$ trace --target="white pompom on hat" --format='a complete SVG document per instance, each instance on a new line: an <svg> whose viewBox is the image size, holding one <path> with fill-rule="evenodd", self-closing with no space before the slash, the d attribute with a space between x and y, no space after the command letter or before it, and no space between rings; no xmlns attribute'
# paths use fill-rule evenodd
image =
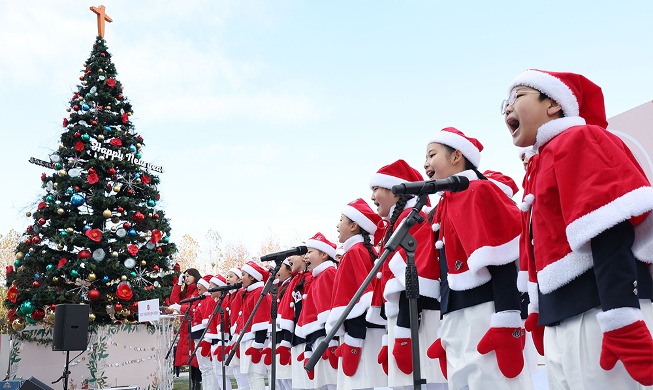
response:
<svg viewBox="0 0 653 390"><path fill-rule="evenodd" d="M481 152L483 149L483 145L476 139L465 135L464 133L457 129L452 127L447 127L438 132L428 143L437 143L448 146L461 152L473 166L477 168L480 166Z"/></svg>
<svg viewBox="0 0 653 390"><path fill-rule="evenodd" d="M608 124L606 117L603 92L600 87L582 75L568 72L556 72L533 69L529 69L517 76L509 86L509 93L517 86L526 86L538 90L560 104L565 117L572 117L581 116L589 125L596 125L606 128Z"/></svg>

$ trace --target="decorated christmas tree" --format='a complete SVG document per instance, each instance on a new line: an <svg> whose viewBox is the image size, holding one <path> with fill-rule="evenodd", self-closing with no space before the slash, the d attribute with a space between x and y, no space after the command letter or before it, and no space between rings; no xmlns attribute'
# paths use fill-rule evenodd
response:
<svg viewBox="0 0 653 390"><path fill-rule="evenodd" d="M143 139L135 130L130 118L133 112L132 105L125 96L105 41L102 28L84 65L77 90L71 98L58 149L49 156L49 161L30 159L32 163L46 166L49 170L40 177L44 193L33 211L26 214L33 219L17 245L14 265L6 269L8 293L5 302L13 328L20 331L26 324L53 323L55 304L66 303L90 304L90 323L103 324L137 321L137 301L157 298L163 299L169 295L172 277L170 264L177 247L170 241L170 226L163 210L156 207L160 197L157 187L162 169L143 160Z"/></svg>

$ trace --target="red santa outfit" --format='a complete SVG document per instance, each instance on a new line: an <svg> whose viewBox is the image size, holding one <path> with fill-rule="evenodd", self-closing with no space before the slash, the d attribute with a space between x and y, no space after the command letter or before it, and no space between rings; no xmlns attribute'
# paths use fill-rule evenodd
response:
<svg viewBox="0 0 653 390"><path fill-rule="evenodd" d="M213 369L215 376L215 384L216 388L224 390L222 387L223 378L222 377L222 367L223 363L222 354L223 339L225 348L229 342L229 336L228 317L226 313L228 307L227 300L227 293L223 292L222 298L213 298L215 304L210 314L216 313L208 324L208 329L204 339L211 342L212 346L211 348ZM215 275L210 280L211 287L227 287L225 278L220 275ZM226 380L227 389L231 389L230 380ZM219 303L220 309L214 307ZM221 354L219 359L217 354ZM221 323L225 325L222 328Z"/></svg>
<svg viewBox="0 0 653 390"><path fill-rule="evenodd" d="M225 299L225 303L227 307L225 315L225 320L231 337L224 355L228 355L234 347L234 344L238 337L235 333L237 321L241 313L243 288L236 290L230 290ZM234 354L227 369L227 375L234 378L238 384L237 388L247 388L249 385L246 375L241 374L240 369L240 353ZM227 273L232 272L240 279L242 279L242 273L240 268L230 268ZM222 353L219 346L214 353L214 357L220 359Z"/></svg>
<svg viewBox="0 0 653 390"><path fill-rule="evenodd" d="M371 304L374 289L371 283L349 313L341 327L336 334L340 336L340 345L335 353L339 357L338 388L347 389L361 389L387 386L387 378L377 360L381 347L381 341L385 331L385 326L366 323L365 316ZM374 261L378 256L373 248L373 238L381 219L364 200L360 198L348 204L341 213L361 228L365 235L357 234L347 239L343 244L344 254L339 263L335 277L331 311L324 327L328 333L341 316L357 290L371 271Z"/></svg>
<svg viewBox="0 0 653 390"><path fill-rule="evenodd" d="M383 291L384 307L387 318L387 341L383 340L384 347L378 357L378 362L388 369L388 387L408 386L412 384L412 365L409 305L405 293L406 252L400 246L382 266L380 286L375 292ZM437 299L439 295L439 267L436 259L431 228L427 223L413 225L408 233L415 238L417 245L413 254L419 277L419 305L421 309L421 318L419 330L420 362L421 373L429 384L446 382L444 378L437 367L437 363L426 357L427 348L437 339L440 313ZM380 187L390 190L394 185L423 180L422 175L403 160L399 160L380 169L370 180L370 188ZM401 213L393 224L395 230L410 213L416 202L416 198L410 198L406 202ZM393 216L397 203L389 211L389 216ZM378 302L379 296L373 299L373 305ZM426 215L420 211L420 215L426 219ZM385 228L389 228L391 223L386 223Z"/></svg>
<svg viewBox="0 0 653 390"><path fill-rule="evenodd" d="M265 295L255 313L254 309L261 296L265 284L270 275L266 269L253 261L249 261L242 267L242 271L252 276L256 281L245 288L243 295L242 308L236 324L236 334L242 335L240 343L240 372L248 375L250 389L255 390L264 389L264 379L267 372L267 368L262 357L262 353L267 341L267 335L271 310L271 298L269 294ZM253 318L249 326L245 328L246 322L253 313Z"/></svg>
<svg viewBox="0 0 653 390"><path fill-rule="evenodd" d="M307 292L313 278L311 273L307 272L302 272L293 276L284 296L279 303L279 309L277 321L278 325L282 331L282 336L277 349L277 353L280 361L287 362L291 367L292 385L294 389L306 389L313 388L313 381L309 378L300 361L299 356L304 353L306 346L306 340L296 334L295 328L301 314L303 305L303 299ZM290 359L288 359L288 354L290 348Z"/></svg>
<svg viewBox="0 0 653 390"><path fill-rule="evenodd" d="M328 254L329 259L318 265L312 271L313 278L304 298L301 312L295 329L295 333L306 340L304 355L304 365L312 354L313 346L321 342L326 334L325 324L330 312L332 295L336 271L336 267L333 261L336 251L336 245L330 242L322 233L318 233L306 242L306 246ZM331 365L334 357L330 359L320 359L315 366L313 371L307 374L312 378L314 388L318 389L324 386L335 386L337 382L337 370ZM335 350L330 348L325 353L326 357ZM330 347L338 343L333 340Z"/></svg>
<svg viewBox="0 0 653 390"><path fill-rule="evenodd" d="M533 150L538 153L530 159L524 183L524 197L522 223L522 266L528 271L530 304L527 328L542 338L541 326L545 326L543 345L551 385L578 388L639 388L635 381L645 385L653 385L653 341L650 330L653 326L652 285L649 269L653 258L653 189L635 158L624 143L615 135L605 130L606 122L602 90L580 74L527 70L514 80L510 87L527 86L542 92L561 106L564 117L547 122L538 129ZM624 364L615 366L618 359Z"/></svg>
<svg viewBox="0 0 653 390"><path fill-rule="evenodd" d="M202 384L207 388L212 388L215 384L215 375L213 368L211 353L211 339L201 337L209 323L209 319L215 307L215 301L211 298L209 292L204 292L205 299L199 301L193 316L191 329L193 340L199 341L199 346L196 355L198 362L199 368L202 374ZM210 283L211 275L206 275L201 279L196 282L208 290Z"/></svg>
<svg viewBox="0 0 653 390"><path fill-rule="evenodd" d="M533 387L528 370L523 370L524 333L520 310L520 296L516 286L517 274L518 246L520 231L518 208L495 183L489 180L479 180L479 175L475 169L463 171L459 175L467 177L470 181L468 188L461 192L444 192L437 206L433 228L438 238L434 246L438 249L441 274L441 293L442 329L441 338L429 348L429 357L437 357L444 370L445 354L449 386L453 388L482 388L490 382L495 389L529 389ZM476 167L480 162L480 153L483 147L478 140L466 136L456 128L446 128L436 134L429 143L438 143L461 151L464 157Z"/></svg>

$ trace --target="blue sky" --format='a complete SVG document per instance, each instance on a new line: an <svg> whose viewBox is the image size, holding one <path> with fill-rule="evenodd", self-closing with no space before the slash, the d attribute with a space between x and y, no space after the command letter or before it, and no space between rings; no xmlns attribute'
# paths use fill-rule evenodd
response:
<svg viewBox="0 0 653 390"><path fill-rule="evenodd" d="M603 87L609 117L653 99L652 1L644 0L624 2L602 1L456 1L194 1L112 0L104 3L114 22L107 25L105 37L128 98L133 102L135 129L145 138L144 159L165 167L160 186L161 203L171 221L173 240L187 233L201 239L209 228L216 230L226 242L242 242L255 254L266 237L277 236L282 246L294 246L319 231L336 240L335 226L344 205L357 197L370 201L369 178L380 167L402 157L421 172L427 140L439 129L453 125L484 143L481 169L501 170L521 183L523 171L498 109L509 82L521 71L528 68L580 72ZM0 3L0 102L3 116L1 164L5 176L0 197L0 234L12 228L22 232L29 222L23 215L39 199L41 168L26 162L31 157L44 159L57 147L66 108L97 32L95 16L88 8L99 3L76 0L5 2Z"/></svg>

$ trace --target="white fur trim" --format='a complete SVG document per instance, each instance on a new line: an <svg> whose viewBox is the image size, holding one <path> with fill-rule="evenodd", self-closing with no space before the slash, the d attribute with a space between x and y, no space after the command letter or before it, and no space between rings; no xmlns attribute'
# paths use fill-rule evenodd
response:
<svg viewBox="0 0 653 390"><path fill-rule="evenodd" d="M371 177L369 184L370 189L375 187L379 187L383 188L390 189L395 185L403 184L408 182L404 179L393 176L377 173Z"/></svg>
<svg viewBox="0 0 653 390"><path fill-rule="evenodd" d="M397 291L393 291L394 289L388 289L386 284L386 288L384 291L384 296L388 295L387 300L395 301L391 294L406 290L405 289L405 273L407 267L403 257L397 252L396 252L388 263L389 268L395 277L402 286L394 285L401 289ZM439 299L440 295L440 281L419 276L418 275L419 291L419 295L437 299Z"/></svg>
<svg viewBox="0 0 653 390"><path fill-rule="evenodd" d="M294 333L295 323L293 320L290 320L282 318L277 318L277 327L283 330L287 330Z"/></svg>
<svg viewBox="0 0 653 390"><path fill-rule="evenodd" d="M468 266L471 270L476 272L481 268L490 265L498 266L507 264L516 260L519 258L519 242L520 236L518 235L510 241L498 246L485 246L477 249L471 253L467 261Z"/></svg>
<svg viewBox="0 0 653 390"><path fill-rule="evenodd" d="M242 273L241 269L235 267L228 269L228 272L233 272L237 277L242 279Z"/></svg>
<svg viewBox="0 0 653 390"><path fill-rule="evenodd" d="M494 184L503 192L511 199L514 195L513 191L511 187L499 181L489 178L488 177L488 181L492 182Z"/></svg>
<svg viewBox="0 0 653 390"><path fill-rule="evenodd" d="M316 266L312 271L313 278L314 277L316 277L329 268L336 268L335 264L331 261L326 261Z"/></svg>
<svg viewBox="0 0 653 390"><path fill-rule="evenodd" d="M357 234L347 239L343 244L342 249L343 249L345 253L355 245L358 243L360 243L364 242L363 236L359 234Z"/></svg>
<svg viewBox="0 0 653 390"><path fill-rule="evenodd" d="M532 205L535 199L535 198L534 194L530 193L524 196L524 202L530 205Z"/></svg>
<svg viewBox="0 0 653 390"><path fill-rule="evenodd" d="M349 218L351 220L357 223L360 227L371 235L373 235L377 229L377 225L374 223L361 212L357 208L350 206L352 205L348 205L343 209L342 214Z"/></svg>
<svg viewBox="0 0 653 390"><path fill-rule="evenodd" d="M534 148L538 150L542 146L569 128L575 126L585 125L586 123L583 118L577 116L558 118L547 122L538 128Z"/></svg>
<svg viewBox="0 0 653 390"><path fill-rule="evenodd" d="M492 314L491 319L491 328L522 328L522 321L519 310L507 310Z"/></svg>
<svg viewBox="0 0 653 390"><path fill-rule="evenodd" d="M203 279L198 280L197 283L198 284L202 285L203 286L207 289L210 288L209 282L208 282L202 278Z"/></svg>
<svg viewBox="0 0 653 390"><path fill-rule="evenodd" d="M536 274L539 283L539 287L543 294L547 294L567 284L593 267L593 259L591 254L591 250L588 243L583 250L577 252L573 251L569 253L562 258L548 265Z"/></svg>
<svg viewBox="0 0 653 390"><path fill-rule="evenodd" d="M386 334L385 333L382 337L382 338L381 342L382 341L381 345L383 346L387 346L388 344L388 335Z"/></svg>
<svg viewBox="0 0 653 390"><path fill-rule="evenodd" d="M356 318L366 313L371 304L373 292L369 291L361 296L358 302L355 304L350 312L345 319L351 319ZM340 306L331 308L329 316L326 321L325 328L328 333L333 327L342 314L344 313L346 306Z"/></svg>
<svg viewBox="0 0 653 390"><path fill-rule="evenodd" d="M567 226L566 231L567 239L572 249L577 250L584 245L589 243L591 239L608 229L623 221L627 220L634 216L640 215L645 212L653 209L653 187L648 186L636 189L577 219L572 222Z"/></svg>
<svg viewBox="0 0 653 390"><path fill-rule="evenodd" d="M265 344L254 341L251 345L252 348L259 349L263 349L265 345Z"/></svg>
<svg viewBox="0 0 653 390"><path fill-rule="evenodd" d="M528 212L530 210L531 206L531 205L525 202L522 202L518 207L520 211L524 212Z"/></svg>
<svg viewBox="0 0 653 390"><path fill-rule="evenodd" d="M282 340L279 344L279 346L284 347L291 348L292 346L292 345L289 341L285 340Z"/></svg>
<svg viewBox="0 0 653 390"><path fill-rule="evenodd" d="M619 329L632 324L643 319L642 311L638 308L626 307L621 307L598 313L596 316L600 327L603 333Z"/></svg>
<svg viewBox="0 0 653 390"><path fill-rule="evenodd" d="M222 287L226 286L226 283L214 276L210 279L210 283L212 283L216 285L217 286Z"/></svg>
<svg viewBox="0 0 653 390"><path fill-rule="evenodd" d="M635 228L635 240L632 249L635 256L638 260L653 264L653 211L638 225ZM652 271L653 267L652 266L647 267ZM653 277L653 270L652 272Z"/></svg>
<svg viewBox="0 0 653 390"><path fill-rule="evenodd" d="M474 144L467 139L457 134L447 131L440 131L427 143L437 143L445 145L460 151L477 169L480 166L481 152Z"/></svg>
<svg viewBox="0 0 653 390"><path fill-rule="evenodd" d="M528 291L528 271L520 271L522 270L518 271L517 280L517 285L518 291L524 293Z"/></svg>
<svg viewBox="0 0 653 390"><path fill-rule="evenodd" d="M381 313L381 307L370 307L367 312L366 316L366 320L371 323L378 325L386 325L387 320L381 317Z"/></svg>
<svg viewBox="0 0 653 390"><path fill-rule="evenodd" d="M250 265L248 264L244 264L241 269L242 271L247 273L253 277L258 281L262 281L263 277L263 275L257 270Z"/></svg>
<svg viewBox="0 0 653 390"><path fill-rule="evenodd" d="M327 254L330 258L335 259L336 253L336 248L335 248L328 244L318 240L308 239L310 240L307 240L305 245L310 248L316 249L321 251Z"/></svg>
<svg viewBox="0 0 653 390"><path fill-rule="evenodd" d="M528 284L527 289L528 287L529 303L528 308L530 313L534 312L539 313L539 303L538 284L533 282L528 282Z"/></svg>
<svg viewBox="0 0 653 390"><path fill-rule="evenodd" d="M482 285L486 283L491 280L491 275L486 267L480 269L476 272L469 270L462 273L456 274L450 274L447 276L448 278L449 285L452 290L459 291L469 290Z"/></svg>
<svg viewBox="0 0 653 390"><path fill-rule="evenodd" d="M395 340L401 338L410 338L411 336L411 332L410 328L406 328L398 326L395 326L394 331L394 338Z"/></svg>
<svg viewBox="0 0 653 390"><path fill-rule="evenodd" d="M355 338L347 334L345 334L344 338L344 342L349 346L361 348L363 343L363 339Z"/></svg>
<svg viewBox="0 0 653 390"><path fill-rule="evenodd" d="M560 104L566 117L579 115L579 104L576 97L571 89L563 82L558 78L547 73L531 69L522 73L514 79L510 86L509 93L516 87L521 86L526 86L537 90L545 94Z"/></svg>

